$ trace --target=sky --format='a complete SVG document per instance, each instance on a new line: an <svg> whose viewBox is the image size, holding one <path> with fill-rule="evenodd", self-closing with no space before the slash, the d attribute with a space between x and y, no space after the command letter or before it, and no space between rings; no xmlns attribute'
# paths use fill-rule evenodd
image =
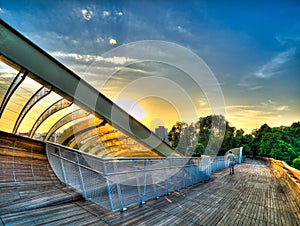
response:
<svg viewBox="0 0 300 226"><path fill-rule="evenodd" d="M300 93L299 89L300 79L300 1L292 1L152 1L138 0L118 1L83 1L67 0L39 1L35 0L9 1L0 0L0 17L6 22L91 84L104 94L129 112L152 130L159 125L163 125L170 129L177 121L196 122L197 118L206 116L212 113L223 113L231 125L248 133L266 123L272 127L284 125L288 126L300 120Z"/></svg>

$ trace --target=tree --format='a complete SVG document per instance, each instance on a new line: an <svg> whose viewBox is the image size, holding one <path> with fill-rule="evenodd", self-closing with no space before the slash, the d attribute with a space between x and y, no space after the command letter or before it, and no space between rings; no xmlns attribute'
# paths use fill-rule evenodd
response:
<svg viewBox="0 0 300 226"><path fill-rule="evenodd" d="M204 147L204 151L203 153L207 154L211 154L213 155L219 153L220 149L222 149L222 143L228 127L229 123L228 123L223 115L210 115L208 116L199 118L199 121L195 124L197 124L199 128L198 139L198 143L201 143Z"/></svg>
<svg viewBox="0 0 300 226"><path fill-rule="evenodd" d="M293 159L296 157L296 154L293 149L292 145L282 140L278 140L278 141L275 146L273 150L272 150L270 154L273 158L285 161L286 163L291 164Z"/></svg>
<svg viewBox="0 0 300 226"><path fill-rule="evenodd" d="M233 146L237 147L241 147L242 146L244 142L244 138L243 133L244 135L244 131L243 129L239 129L235 131L234 139L233 144Z"/></svg>
<svg viewBox="0 0 300 226"><path fill-rule="evenodd" d="M236 128L229 125L229 122L226 121L226 129L224 137L221 148L220 149L218 155L224 155L226 152L227 151L233 148L237 147L235 143L235 139L234 136Z"/></svg>
<svg viewBox="0 0 300 226"><path fill-rule="evenodd" d="M250 134L245 134L247 135L243 136L243 142L242 144L243 148L243 152L246 156L250 156L252 154L251 147L252 149L253 136Z"/></svg>
<svg viewBox="0 0 300 226"><path fill-rule="evenodd" d="M300 156L299 156L293 160L292 163L292 167L296 168L296 169L300 170Z"/></svg>
<svg viewBox="0 0 300 226"><path fill-rule="evenodd" d="M254 130L252 134L254 135L254 138L251 146L251 150L254 156L256 156L259 150L261 142L261 140L265 133L271 132L271 129L266 123L262 125L258 130Z"/></svg>
<svg viewBox="0 0 300 226"><path fill-rule="evenodd" d="M191 150L189 148L191 145L190 132L188 128L189 127L183 127L185 128L181 128L181 131L179 140L178 144L176 148L177 151L185 156L191 156L191 153L187 152Z"/></svg>
<svg viewBox="0 0 300 226"><path fill-rule="evenodd" d="M231 126L224 116L220 115L210 115L205 117L201 117L195 124L188 124L184 122L177 122L172 128L168 135L168 138L174 148L175 148L184 155L200 156L204 154L216 155L214 154L224 155L227 150L238 147L243 146L245 156L250 154L270 157L287 162L289 164L298 164L300 153L300 122L295 122L289 127L284 126L271 128L265 122L259 129L253 130L252 134L248 134L244 135L243 129L236 130L236 128ZM295 160L296 163L292 162Z"/></svg>
<svg viewBox="0 0 300 226"><path fill-rule="evenodd" d="M196 142L195 148L193 150L192 157L201 157L202 154L204 154L205 148L206 147L202 144L198 142L197 144Z"/></svg>
<svg viewBox="0 0 300 226"><path fill-rule="evenodd" d="M271 157L276 159L285 161L286 163L291 164L293 159L297 157L297 153L295 151L290 138L285 131L279 128L274 128L269 132L265 133L261 139L261 141L259 149L259 154L260 156Z"/></svg>
<svg viewBox="0 0 300 226"><path fill-rule="evenodd" d="M168 139L171 143L171 145L174 149L175 148L177 147L180 140L180 137L182 129L188 125L184 122L180 122L178 121L172 128L169 133L168 135Z"/></svg>

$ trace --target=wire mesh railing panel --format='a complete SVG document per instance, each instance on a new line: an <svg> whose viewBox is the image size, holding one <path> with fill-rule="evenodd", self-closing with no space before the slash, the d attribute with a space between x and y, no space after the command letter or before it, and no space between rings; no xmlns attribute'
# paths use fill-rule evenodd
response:
<svg viewBox="0 0 300 226"><path fill-rule="evenodd" d="M154 184L154 189L157 195L156 196L158 197L163 195L167 193L167 187L166 178L167 178L165 174L163 169L158 170L154 171L151 172L152 180Z"/></svg>
<svg viewBox="0 0 300 226"><path fill-rule="evenodd" d="M152 174L151 172L147 172L146 174L145 172L144 184L144 188L142 190L142 194L141 201L143 202L149 199L151 199L155 197L157 197L157 193L155 185L153 179Z"/></svg>
<svg viewBox="0 0 300 226"><path fill-rule="evenodd" d="M114 180L110 182L108 180L107 185L107 187L109 198L110 203L111 207L111 211L115 211L120 210L123 205L122 203L122 199L119 198L119 194L118 192L119 188L117 183L114 183L115 180Z"/></svg>
<svg viewBox="0 0 300 226"><path fill-rule="evenodd" d="M110 199L109 197L106 180L103 176L97 173L84 168L81 169L82 175L84 187L85 190L83 194L84 195L86 199L91 200L97 204L102 206L106 208L107 209L111 209Z"/></svg>
<svg viewBox="0 0 300 226"><path fill-rule="evenodd" d="M141 204L150 199L158 198L160 196L168 194L198 183L208 180L211 176L212 171L223 169L228 165L225 157L211 157L207 156L200 158L127 158L105 159L59 145L52 143L47 143L46 148L48 158L53 170L61 181L75 188L81 192L84 198L88 199L105 208L112 211L123 210L132 205Z"/></svg>
<svg viewBox="0 0 300 226"><path fill-rule="evenodd" d="M211 169L212 167L212 172L222 169L224 169L226 166L226 162L227 162L225 157L221 156L220 157L216 157L212 158Z"/></svg>
<svg viewBox="0 0 300 226"><path fill-rule="evenodd" d="M80 153L79 163L85 166L93 169L99 172L105 172L104 165L104 164L103 160L99 158L95 158L94 156L91 156L85 153Z"/></svg>
<svg viewBox="0 0 300 226"><path fill-rule="evenodd" d="M62 164L62 160L57 158L56 155L59 155L59 149L54 147L50 147L52 148L48 148L47 152L47 156L50 163L56 175L59 179L61 181L65 183L67 183L65 177L64 172L64 168Z"/></svg>
<svg viewBox="0 0 300 226"><path fill-rule="evenodd" d="M78 167L74 164L70 162L63 160L63 165L66 177L66 183L73 187L81 192L83 191L82 188L82 186L80 180L80 176L78 171Z"/></svg>

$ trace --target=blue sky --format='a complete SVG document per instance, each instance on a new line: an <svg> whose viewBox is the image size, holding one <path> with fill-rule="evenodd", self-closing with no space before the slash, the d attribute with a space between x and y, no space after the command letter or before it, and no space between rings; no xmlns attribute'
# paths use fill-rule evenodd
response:
<svg viewBox="0 0 300 226"><path fill-rule="evenodd" d="M165 1L55 1L8 1L0 0L0 14L1 18L67 66L97 87L98 80L105 79L100 76L92 73L91 67L96 65L92 63L108 51L112 50L116 47L136 41L149 40L158 40L172 42L189 49L203 59L212 71L221 87L226 105L226 116L231 125L249 132L266 122L271 126L289 125L293 122L299 121L300 101L299 85L300 81L300 3L296 1ZM167 77L171 80L178 81L181 87L189 92L193 99L197 102L196 106L199 116L206 116L210 111L203 94L194 90L191 83L180 81L181 72L164 65L150 64L146 65L140 64L122 70L122 76L115 75L108 83L110 87L102 90L105 94L114 99L113 92L124 88L128 82L154 72L158 75ZM172 111L165 106L158 113ZM150 116L151 107L141 104L148 112ZM106 63L116 64L106 59ZM125 98L132 98L132 93ZM160 96L166 95L161 92ZM121 86L121 77L123 82Z"/></svg>

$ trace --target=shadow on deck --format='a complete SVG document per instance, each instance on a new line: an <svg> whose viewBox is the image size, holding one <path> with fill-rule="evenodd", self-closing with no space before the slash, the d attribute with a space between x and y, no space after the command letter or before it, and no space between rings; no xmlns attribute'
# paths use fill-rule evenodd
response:
<svg viewBox="0 0 300 226"><path fill-rule="evenodd" d="M93 225L300 225L300 205L297 201L297 194L291 188L284 177L278 172L270 168L264 161L249 160L242 164L236 166L236 175L229 175L228 170L222 170L214 173L210 181L173 193L169 196L162 197L158 200L148 201L145 205L133 207L122 213L112 213L88 201L83 200L80 194L73 189L60 183L53 173L45 157L42 144L34 141L30 144L19 138L15 140L2 137L0 151L0 168L1 172L0 185L0 224L9 225Z"/></svg>

